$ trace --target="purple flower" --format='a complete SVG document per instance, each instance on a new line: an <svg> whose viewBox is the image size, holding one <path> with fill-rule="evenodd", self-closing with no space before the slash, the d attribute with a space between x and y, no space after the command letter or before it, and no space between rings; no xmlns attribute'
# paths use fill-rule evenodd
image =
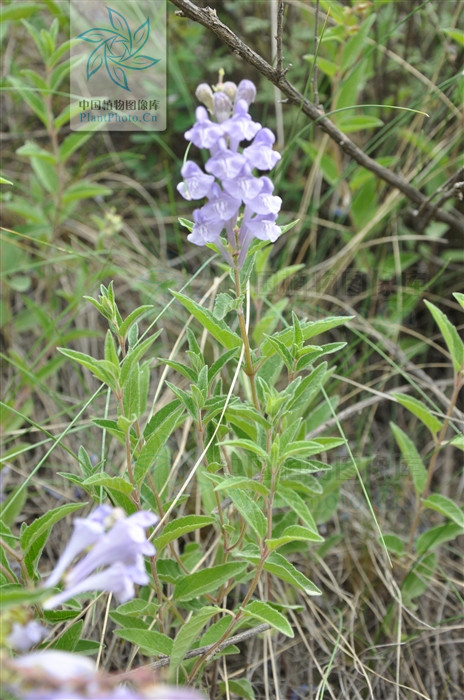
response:
<svg viewBox="0 0 464 700"><path fill-rule="evenodd" d="M6 688L20 700L204 700L204 697L192 688L178 688L159 684L154 682L153 676L142 669L131 674L130 680L131 686L121 684L121 675L99 672L93 659L76 654L55 650L47 650L31 653L24 656L5 660L6 674Z"/></svg>
<svg viewBox="0 0 464 700"><path fill-rule="evenodd" d="M44 585L48 587L53 587L58 583L66 569L76 557L86 549L97 541L105 531L105 519L112 513L112 508L107 505L103 505L96 508L86 519L78 518L74 519L74 531L64 551L58 561L52 573Z"/></svg>
<svg viewBox="0 0 464 700"><path fill-rule="evenodd" d="M46 584L59 580L67 567L89 544L93 545L89 552L65 574L65 590L45 601L44 609L52 609L78 594L90 591L105 591L113 593L120 602L125 602L134 597L134 583L143 585L149 582L145 569L144 556L152 556L155 552L155 548L146 538L145 529L157 522L157 516L147 511L141 511L126 517L121 509L112 509L103 505L86 519L79 522L68 545ZM106 517L102 520L104 513Z"/></svg>
<svg viewBox="0 0 464 700"><path fill-rule="evenodd" d="M206 109L203 107L198 107L196 110L196 122L192 128L185 133L185 138L190 141L199 148L207 148L209 149L217 143L218 139L222 136L223 132L222 128L209 120Z"/></svg>
<svg viewBox="0 0 464 700"><path fill-rule="evenodd" d="M267 128L262 128L257 134L254 139L252 144L244 149L243 154L253 168L254 167L260 170L271 170L281 157L280 154L272 149L275 139L274 134Z"/></svg>
<svg viewBox="0 0 464 700"><path fill-rule="evenodd" d="M214 177L211 175L206 175L197 164L191 161L186 161L182 168L181 173L184 178L184 182L178 184L177 188L181 195L187 200L191 200L200 199L208 195L209 192L214 181Z"/></svg>
<svg viewBox="0 0 464 700"><path fill-rule="evenodd" d="M238 86L231 82L223 83L222 79L212 90L204 83L197 88L196 95L208 108L211 114L217 121L211 121L204 106L196 109L196 124L185 133L185 138L198 147L209 149L211 156L205 164L206 175L203 170L190 161L184 164L181 172L185 180L176 187L186 200L206 198L208 202L193 212L194 226L187 240L197 245L215 244L230 265L235 257L241 267L253 238L275 242L281 231L275 222L282 203L281 199L273 194L273 184L269 177L257 177L252 170L271 170L282 156L273 149L275 138L272 132L254 121L248 112L249 106L255 99L257 89L250 80L242 80ZM240 151L239 146L243 141L252 142ZM227 238L227 244L222 243L221 234L225 231Z"/></svg>
<svg viewBox="0 0 464 700"><path fill-rule="evenodd" d="M16 622L13 623L12 630L7 639L8 644L14 649L18 651L26 651L40 642L47 634L47 629L36 620L32 620L23 625Z"/></svg>

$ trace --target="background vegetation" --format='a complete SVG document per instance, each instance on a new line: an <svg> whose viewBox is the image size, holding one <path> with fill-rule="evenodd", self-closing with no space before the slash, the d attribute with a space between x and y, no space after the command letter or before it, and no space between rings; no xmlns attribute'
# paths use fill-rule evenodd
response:
<svg viewBox="0 0 464 700"><path fill-rule="evenodd" d="M140 322L140 332L163 329L147 356L150 378L146 415L153 415L173 398L160 357L169 358L190 316L168 291L182 291L212 307L222 267L209 251L189 245L177 217L191 218L191 206L176 193L186 144L182 134L194 122L195 89L200 82L216 83L220 67L230 80L252 79L259 89L252 116L276 131L282 159L277 171L276 191L283 199L281 222L299 222L274 245L252 279L252 324L255 340L291 322L291 311L313 322L329 315L352 315L354 320L323 335L324 342L347 342L325 387L325 399L313 407L307 426L309 436L343 436L347 442L325 456L334 469L321 494L303 493L326 541L314 546L287 545L286 552L324 593L312 598L281 584L272 593L285 605L295 638L267 633L240 645L240 652L216 663L217 695L264 698L461 698L464 681L462 662L462 510L419 505L425 488L462 504L462 406L458 335L464 327L461 300L452 293L463 291L463 231L418 212L404 195L353 161L297 107L285 103L273 86L204 27L177 15L168 2L168 128L165 133L72 133L68 127L68 20L63 2L6 2L0 27L3 56L2 133L3 164L1 254L2 459L3 529L14 545L21 527L62 504L91 500L80 482L83 445L90 466L102 465L111 477L123 473L126 457L119 440L92 419L111 419L116 408L96 377L56 350L59 346L102 358L107 323L85 296L96 297L111 280L123 319L140 305L153 305ZM316 28L316 2L284 2L283 58L289 81L323 110L365 153L403 177L458 220L463 218L464 119L463 115L464 3L460 0L341 2L322 0ZM225 0L213 4L220 19L267 61L273 61L276 3ZM74 650L92 653L104 635L103 667L112 670L147 663L147 655L112 634L120 621L114 617L103 631L101 614L86 622L85 639L74 639ZM195 431L182 426L172 431L160 457L165 469L175 470L171 493L179 489L200 447ZM70 515L54 525L40 561L41 572L49 571L70 531ZM194 320L191 325L207 359L218 357L210 336ZM181 505L180 514L200 512L202 506L192 486L193 497ZM179 553L200 540L198 533L178 540ZM54 643L58 645L68 629L64 621ZM388 547L381 547L374 515ZM185 360L185 349L178 349L172 359ZM364 490L352 465L352 457L363 478ZM421 481L419 462L430 481ZM169 381L180 382L171 369ZM249 682L234 686L235 677Z"/></svg>

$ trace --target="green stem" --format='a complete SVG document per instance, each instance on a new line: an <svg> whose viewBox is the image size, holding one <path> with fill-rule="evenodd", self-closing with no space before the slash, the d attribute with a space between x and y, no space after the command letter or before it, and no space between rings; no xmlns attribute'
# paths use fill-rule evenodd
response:
<svg viewBox="0 0 464 700"><path fill-rule="evenodd" d="M241 335L244 347L245 357L245 373L249 376L253 402L256 409L260 412L260 406L257 393L255 377L256 375L256 370L253 366L251 355L251 352L246 325L241 303L237 311L237 312ZM241 287L239 270L235 261L234 268L235 289L237 299L240 299L241 295Z"/></svg>

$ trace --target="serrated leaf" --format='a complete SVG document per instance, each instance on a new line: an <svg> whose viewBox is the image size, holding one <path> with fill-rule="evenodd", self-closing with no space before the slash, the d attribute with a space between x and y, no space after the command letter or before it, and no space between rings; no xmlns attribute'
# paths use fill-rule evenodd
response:
<svg viewBox="0 0 464 700"><path fill-rule="evenodd" d="M422 460L414 444L406 434L395 424L391 421L390 426L400 449L409 469L413 482L416 494L421 494L424 490L427 479L427 472Z"/></svg>
<svg viewBox="0 0 464 700"><path fill-rule="evenodd" d="M193 615L188 622L182 625L173 643L170 661L170 668L173 673L178 668L187 652L193 645L199 633L212 617L216 616L222 610L215 606L205 606Z"/></svg>
<svg viewBox="0 0 464 700"><path fill-rule="evenodd" d="M202 595L215 591L230 579L235 577L244 572L247 565L243 563L227 563L221 565L215 566L187 575L180 581L176 585L174 593L174 599L178 601L186 601L195 599Z"/></svg>
<svg viewBox="0 0 464 700"><path fill-rule="evenodd" d="M323 542L325 539L318 534L307 528L297 525L293 525L284 529L281 535L278 537L266 540L267 547L271 552L283 545L296 541L302 541Z"/></svg>
<svg viewBox="0 0 464 700"><path fill-rule="evenodd" d="M464 512L453 500L441 494L432 494L422 501L423 506L431 509L442 514L457 524L459 527L464 528Z"/></svg>
<svg viewBox="0 0 464 700"><path fill-rule="evenodd" d="M154 630L147 630L136 628L116 629L113 634L140 647L143 653L150 656L155 656L164 655L169 656L172 650L173 642L168 636Z"/></svg>
<svg viewBox="0 0 464 700"><path fill-rule="evenodd" d="M166 525L161 535L154 540L154 545L159 553L168 543L177 539L183 535L196 530L202 528L215 522L214 518L210 516L204 516L191 515L178 518Z"/></svg>
<svg viewBox="0 0 464 700"><path fill-rule="evenodd" d="M431 413L429 409L424 403L413 397L399 393L393 393L392 395L400 404L406 408L424 423L434 436L440 430L442 426L441 421Z"/></svg>
<svg viewBox="0 0 464 700"><path fill-rule="evenodd" d="M278 611L266 602L256 600L252 600L242 609L243 613L246 617L251 617L269 624L280 632L286 636L293 638L294 637L294 633L289 623L283 614Z"/></svg>
<svg viewBox="0 0 464 700"><path fill-rule="evenodd" d="M241 346L242 342L241 338L235 333L231 331L225 322L217 320L211 312L205 309L197 303L185 295L171 291L173 295L209 332L213 337L225 347L230 350Z"/></svg>

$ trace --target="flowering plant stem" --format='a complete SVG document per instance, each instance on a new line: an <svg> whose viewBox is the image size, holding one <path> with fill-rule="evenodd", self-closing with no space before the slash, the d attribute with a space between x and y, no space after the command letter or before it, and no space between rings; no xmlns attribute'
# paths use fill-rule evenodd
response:
<svg viewBox="0 0 464 700"><path fill-rule="evenodd" d="M257 393L255 375L256 377L256 371L253 365L248 335L241 301L237 311L240 330L244 346L245 358L245 371L250 380L253 403L256 409L260 412L260 406ZM236 256L234 259L234 274L236 297L240 302L241 296L241 289L240 276Z"/></svg>

